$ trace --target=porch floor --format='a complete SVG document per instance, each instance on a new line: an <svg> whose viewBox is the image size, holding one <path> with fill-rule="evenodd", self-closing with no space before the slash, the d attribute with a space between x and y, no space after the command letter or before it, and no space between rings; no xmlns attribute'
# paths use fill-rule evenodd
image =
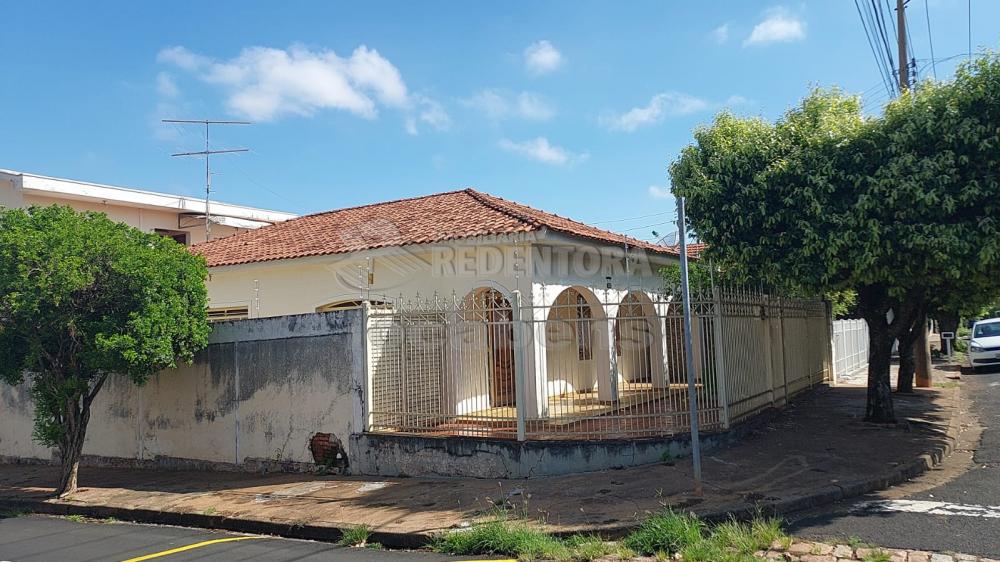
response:
<svg viewBox="0 0 1000 562"><path fill-rule="evenodd" d="M526 419L526 435L533 440L588 439L616 439L663 436L687 431L687 384L671 383L668 388L653 388L652 383L629 383L619 390L619 401L601 401L595 391L580 392L549 397L549 417L545 419ZM399 433L417 433L421 435L441 437L457 436L504 439L516 439L516 409L512 406L485 409L460 416L418 431L399 431ZM713 396L709 403L700 405L699 424L708 430L720 423L720 416ZM698 383L697 388L701 394L702 385Z"/></svg>

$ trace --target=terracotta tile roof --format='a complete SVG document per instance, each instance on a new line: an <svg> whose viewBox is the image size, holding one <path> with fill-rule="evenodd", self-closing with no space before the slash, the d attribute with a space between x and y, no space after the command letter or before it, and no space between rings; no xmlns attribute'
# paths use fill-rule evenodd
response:
<svg viewBox="0 0 1000 562"><path fill-rule="evenodd" d="M470 237L531 232L546 229L589 240L617 245L626 243L656 253L678 256L677 250L614 233L471 189L456 191L324 212L300 217L258 229L196 245L191 250L204 256L211 267L345 253L387 247L431 243Z"/></svg>
<svg viewBox="0 0 1000 562"><path fill-rule="evenodd" d="M703 243L688 243L686 247L687 251L688 258L699 258L703 252L707 248L707 244ZM669 248L679 255L680 251L679 245L674 245Z"/></svg>

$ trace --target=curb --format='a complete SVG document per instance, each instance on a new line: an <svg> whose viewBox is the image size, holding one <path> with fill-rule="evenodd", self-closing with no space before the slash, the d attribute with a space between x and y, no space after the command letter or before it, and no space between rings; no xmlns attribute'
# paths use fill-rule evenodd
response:
<svg viewBox="0 0 1000 562"><path fill-rule="evenodd" d="M189 513L72 504L39 499L34 500L0 499L0 509L30 512L49 515L78 515L94 518L113 518L123 521L221 530L242 533L271 535L289 538L333 542L341 538L345 528L339 527L289 523ZM880 475L845 483L826 486L812 493L733 509L702 512L690 510L706 522L717 523L731 519L746 520L761 513L776 516L811 508L819 507L885 489L912 479L940 464L955 449L960 429L956 419L961 408L960 387L952 390L955 407L942 442L914 459ZM391 548L414 549L424 547L434 538L434 532L398 533L373 530L369 542L377 542ZM582 532L596 533L607 539L621 538L637 527L638 521L621 524L601 525L552 532L556 536L566 536Z"/></svg>
<svg viewBox="0 0 1000 562"><path fill-rule="evenodd" d="M58 516L77 515L98 519L112 518L125 522L166 525L227 531L251 534L270 535L288 538L332 542L338 541L343 535L345 528L329 526L287 523L212 515L102 506L91 506L52 502L45 500L18 500L2 499L0 503L0 509ZM415 549L427 545L434 536L430 533L397 533L374 530L369 537L369 542L377 542L389 547L403 549Z"/></svg>

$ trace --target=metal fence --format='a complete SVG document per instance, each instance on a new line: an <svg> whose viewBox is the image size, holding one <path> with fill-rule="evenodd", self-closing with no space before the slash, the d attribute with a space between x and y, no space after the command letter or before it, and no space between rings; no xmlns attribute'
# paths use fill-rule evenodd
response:
<svg viewBox="0 0 1000 562"><path fill-rule="evenodd" d="M681 302L672 296L635 291L600 298L585 288L567 288L546 304L523 303L517 291L506 295L495 289L481 289L464 298L400 301L378 309L366 308L367 374L367 431L445 436L475 436L508 439L606 439L663 436L689 432L690 425ZM755 291L717 290L692 297L694 367L699 423L707 430L723 429L762 410L783 404L790 396L830 378L830 321L824 302L773 297Z"/></svg>
<svg viewBox="0 0 1000 562"><path fill-rule="evenodd" d="M848 319L833 321L833 338L834 376L837 381L868 367L869 342L868 326L864 319Z"/></svg>

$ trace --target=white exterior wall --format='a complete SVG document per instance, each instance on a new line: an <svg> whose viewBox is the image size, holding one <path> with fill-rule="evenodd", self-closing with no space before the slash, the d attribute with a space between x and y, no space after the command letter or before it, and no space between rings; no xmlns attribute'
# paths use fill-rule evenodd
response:
<svg viewBox="0 0 1000 562"><path fill-rule="evenodd" d="M335 302L365 299L373 300L427 298L462 299L475 289L485 287L496 289L510 299L513 290L530 291L531 282L524 272L530 272L530 265L505 267L482 276L476 262L491 261L493 257L477 257L485 246L488 253L498 252L504 264L513 264L515 252L519 259L526 254L527 246L510 242L482 244L456 241L443 246L390 248L339 255L324 256L211 268L208 289L211 307L250 305L250 317L266 317L314 312L318 307ZM450 252L469 256L466 264L462 258L451 259ZM369 270L373 275L373 282L369 287L366 281Z"/></svg>
<svg viewBox="0 0 1000 562"><path fill-rule="evenodd" d="M204 222L195 217L204 212L204 200L187 197L103 185L0 170L0 207L19 208L32 205L47 206L56 204L69 206L78 211L92 211L105 213L110 218L148 232L158 229L187 232L189 245L206 241ZM231 217L239 227L214 223L210 229L212 239L227 237L250 228L292 218L293 214L251 208L213 201L210 208L213 216ZM184 226L180 225L184 216Z"/></svg>
<svg viewBox="0 0 1000 562"><path fill-rule="evenodd" d="M146 232L152 232L157 229L188 232L190 245L205 241L205 229L203 225L192 227L180 227L180 214L166 211L74 200L45 197L29 194L25 194L22 198L24 207L32 205L47 206L55 204L62 205L67 205L78 211L91 211L105 213L110 219L127 224ZM213 239L230 236L245 230L217 224L212 224L211 233Z"/></svg>

